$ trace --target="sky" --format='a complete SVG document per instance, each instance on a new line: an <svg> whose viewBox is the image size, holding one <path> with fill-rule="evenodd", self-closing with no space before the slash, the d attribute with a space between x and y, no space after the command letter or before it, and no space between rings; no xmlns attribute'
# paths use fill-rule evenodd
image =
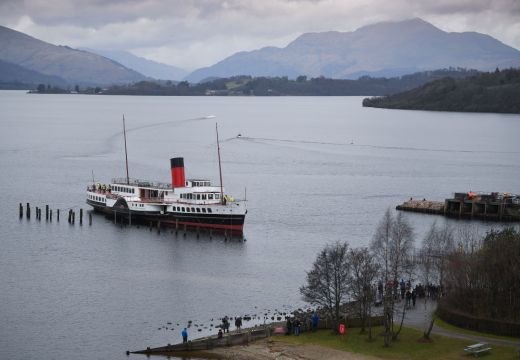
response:
<svg viewBox="0 0 520 360"><path fill-rule="evenodd" d="M509 45L520 50L520 0L225 0L22 0L0 0L0 25L12 28L53 44L97 49L126 50L143 57L189 70L211 65L239 51L248 51L267 46L283 47L303 33L326 31L353 31L360 27L382 21L396 21L419 17L445 31L453 32L472 31L488 34Z"/></svg>

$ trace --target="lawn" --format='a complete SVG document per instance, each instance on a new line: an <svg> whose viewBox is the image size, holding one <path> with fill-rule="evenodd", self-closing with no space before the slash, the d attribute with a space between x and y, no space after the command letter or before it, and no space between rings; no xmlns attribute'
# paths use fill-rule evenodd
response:
<svg viewBox="0 0 520 360"><path fill-rule="evenodd" d="M330 330L321 330L315 333L303 333L299 336L278 336L274 339L284 342L319 345L345 351L378 357L388 359L468 359L473 357L466 354L463 350L465 346L472 344L472 342L463 340L434 335L431 336L432 341L427 343L419 341L422 336L421 332L413 329L403 328L398 340L392 343L388 349L384 347L383 337L380 335L382 331L382 327L373 328L374 340L368 343L366 334L361 334L357 328L351 329L343 336L332 334ZM518 359L518 350L511 347L499 346L491 345L492 349L488 354L481 355L482 358L489 359Z"/></svg>
<svg viewBox="0 0 520 360"><path fill-rule="evenodd" d="M497 339L508 340L513 341L520 342L520 338L516 337L503 336L486 333L480 332L475 331L466 329L452 325L442 320L437 317L435 320L435 325L441 328L452 331L460 333L469 335L487 337Z"/></svg>

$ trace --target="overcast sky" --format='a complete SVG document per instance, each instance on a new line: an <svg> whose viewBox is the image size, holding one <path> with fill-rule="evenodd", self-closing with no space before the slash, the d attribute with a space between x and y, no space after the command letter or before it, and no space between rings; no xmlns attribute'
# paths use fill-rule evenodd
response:
<svg viewBox="0 0 520 360"><path fill-rule="evenodd" d="M386 20L396 21L409 18L419 17L446 31L475 31L488 34L509 45L520 50L520 0L226 0L25 0L0 0L0 24L54 44L103 49L127 50L144 57L190 70L212 64L238 51L255 49L265 46L276 46L283 47L302 33L333 30L342 31L352 31L362 26Z"/></svg>

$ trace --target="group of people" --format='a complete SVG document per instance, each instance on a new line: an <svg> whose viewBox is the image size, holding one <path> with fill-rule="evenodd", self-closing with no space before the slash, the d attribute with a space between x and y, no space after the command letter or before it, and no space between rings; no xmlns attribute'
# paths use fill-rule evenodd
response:
<svg viewBox="0 0 520 360"><path fill-rule="evenodd" d="M383 281L378 282L376 294L376 306L382 303L384 293L389 290L393 292L394 300L405 300L407 308L415 307L417 298L425 298L436 300L443 294L442 289L440 285L434 285L430 283L425 286L420 283L413 287L410 281L405 282L402 278L400 282L388 281L385 291L383 286Z"/></svg>
<svg viewBox="0 0 520 360"><path fill-rule="evenodd" d="M298 317L294 318L294 319L288 316L286 318L286 335L292 335L299 336L300 332L301 332L302 322ZM313 332L317 330L319 319L317 312L313 312L310 319L309 318L310 327Z"/></svg>

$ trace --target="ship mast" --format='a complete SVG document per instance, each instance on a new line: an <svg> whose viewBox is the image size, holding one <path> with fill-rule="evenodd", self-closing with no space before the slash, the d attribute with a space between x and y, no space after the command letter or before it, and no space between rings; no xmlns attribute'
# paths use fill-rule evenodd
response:
<svg viewBox="0 0 520 360"><path fill-rule="evenodd" d="M123 113L123 132L124 136L125 154L126 172L126 177L127 185L129 185L129 176L128 163L127 148L126 133L125 118Z"/></svg>
<svg viewBox="0 0 520 360"><path fill-rule="evenodd" d="M218 131L218 123L216 123L216 128L217 146L218 153L219 171L220 181L221 199L221 204L224 204L223 185L222 175L221 164L220 149Z"/></svg>

